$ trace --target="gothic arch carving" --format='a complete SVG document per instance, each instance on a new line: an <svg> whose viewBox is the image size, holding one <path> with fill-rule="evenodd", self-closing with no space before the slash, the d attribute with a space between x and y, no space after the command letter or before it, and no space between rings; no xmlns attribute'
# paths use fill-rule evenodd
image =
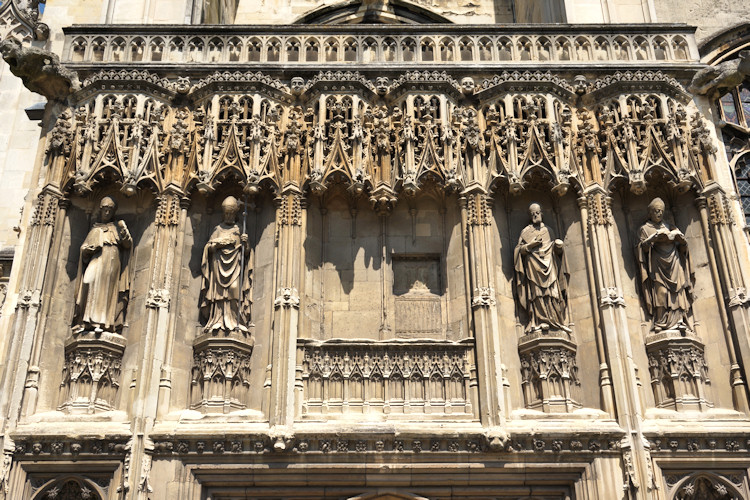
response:
<svg viewBox="0 0 750 500"><path fill-rule="evenodd" d="M100 487L85 479L77 476L71 476L53 480L42 487L39 492L32 497L33 500L101 500L105 496Z"/></svg>
<svg viewBox="0 0 750 500"><path fill-rule="evenodd" d="M733 482L717 474L708 472L696 472L682 479L671 488L673 492L669 499L676 500L744 500L745 498L732 483Z"/></svg>
<svg viewBox="0 0 750 500"><path fill-rule="evenodd" d="M375 24L409 24L450 23L448 19L420 6L400 0L390 0L372 5L368 2L357 0L350 0L340 3L326 6L312 10L295 21L294 24L358 24L362 23Z"/></svg>
<svg viewBox="0 0 750 500"><path fill-rule="evenodd" d="M40 15L38 4L41 3L37 0L9 0L0 4L0 40L13 37L26 42L33 40L38 40L42 41L47 40L49 33L49 28L46 24L39 22Z"/></svg>

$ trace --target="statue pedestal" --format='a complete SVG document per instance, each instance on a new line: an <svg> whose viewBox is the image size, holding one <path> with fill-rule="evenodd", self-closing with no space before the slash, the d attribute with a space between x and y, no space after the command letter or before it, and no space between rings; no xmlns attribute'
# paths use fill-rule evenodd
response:
<svg viewBox="0 0 750 500"><path fill-rule="evenodd" d="M521 364L522 385L526 408L538 410L547 413L568 413L582 407L573 396L580 384L577 376L576 353L576 346L569 333L557 330L541 330L525 334L519 341L519 353Z"/></svg>
<svg viewBox="0 0 750 500"><path fill-rule="evenodd" d="M254 345L252 324L247 332L241 331L210 333L202 332L193 343L194 359L192 371L191 396L191 408L206 413L226 413L247 408L250 390L250 359Z"/></svg>
<svg viewBox="0 0 750 500"><path fill-rule="evenodd" d="M120 382L122 360L127 340L118 333L79 329L65 342L65 360L61 388L61 404L58 410L73 413L93 413L97 411L108 411L114 409L117 392Z"/></svg>
<svg viewBox="0 0 750 500"><path fill-rule="evenodd" d="M707 400L706 385L710 383L707 367L704 356L704 345L692 332L674 329L649 334L646 338L646 350L648 355L650 376L656 407L677 410L705 410L714 406Z"/></svg>

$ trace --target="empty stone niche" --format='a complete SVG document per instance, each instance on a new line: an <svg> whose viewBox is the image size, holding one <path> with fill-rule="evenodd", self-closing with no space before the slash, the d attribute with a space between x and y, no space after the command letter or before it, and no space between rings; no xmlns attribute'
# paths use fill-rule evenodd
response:
<svg viewBox="0 0 750 500"><path fill-rule="evenodd" d="M440 257L436 255L394 255L392 260L394 277L393 286L393 293L395 300L395 333L397 338L444 338L442 310L442 292L440 266Z"/></svg>

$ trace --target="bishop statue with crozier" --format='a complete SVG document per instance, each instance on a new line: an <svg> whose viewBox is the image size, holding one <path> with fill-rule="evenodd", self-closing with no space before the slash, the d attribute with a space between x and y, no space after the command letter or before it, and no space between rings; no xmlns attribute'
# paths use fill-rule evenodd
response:
<svg viewBox="0 0 750 500"><path fill-rule="evenodd" d="M532 203L528 210L531 223L522 230L514 255L516 297L520 308L526 312L528 319L526 333L556 331L571 333L567 319L567 293L568 275L562 240L556 238L551 228L543 223L541 206L537 203Z"/></svg>
<svg viewBox="0 0 750 500"><path fill-rule="evenodd" d="M229 196L221 203L223 221L216 226L204 248L201 265L202 283L200 306L201 314L206 320L204 332L214 334L223 333L227 334L233 331L247 332L251 320L250 313L251 303L250 292L252 271L248 265L248 236L242 231L237 223L237 216L240 210L240 203L234 196Z"/></svg>

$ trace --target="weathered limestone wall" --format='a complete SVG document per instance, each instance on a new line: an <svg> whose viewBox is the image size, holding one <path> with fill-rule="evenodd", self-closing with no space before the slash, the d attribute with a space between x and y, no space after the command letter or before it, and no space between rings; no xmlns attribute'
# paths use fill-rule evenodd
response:
<svg viewBox="0 0 750 500"><path fill-rule="evenodd" d="M721 31L750 20L750 13L744 3L730 0L656 0L654 3L656 18L659 22L680 22L697 26L695 39L700 43Z"/></svg>
<svg viewBox="0 0 750 500"><path fill-rule="evenodd" d="M557 3L537 0L516 1L513 5L509 0L483 0L476 2L457 2L450 0L429 1L419 0L411 3L420 8L426 9L455 23L468 24L488 24L516 22L523 23L618 23L648 22L651 18L651 3L647 0L561 0ZM143 23L172 24L199 23L200 5L193 0L143 0L132 2L121 0L92 0L70 3L63 0L49 5L45 14L53 33L59 32L56 28L76 22L82 23L108 20L113 23ZM343 4L333 0L269 0L265 2L250 0L239 0L234 24L283 24L292 22L315 10ZM73 22L65 23L66 18ZM673 21L668 18L663 21Z"/></svg>

